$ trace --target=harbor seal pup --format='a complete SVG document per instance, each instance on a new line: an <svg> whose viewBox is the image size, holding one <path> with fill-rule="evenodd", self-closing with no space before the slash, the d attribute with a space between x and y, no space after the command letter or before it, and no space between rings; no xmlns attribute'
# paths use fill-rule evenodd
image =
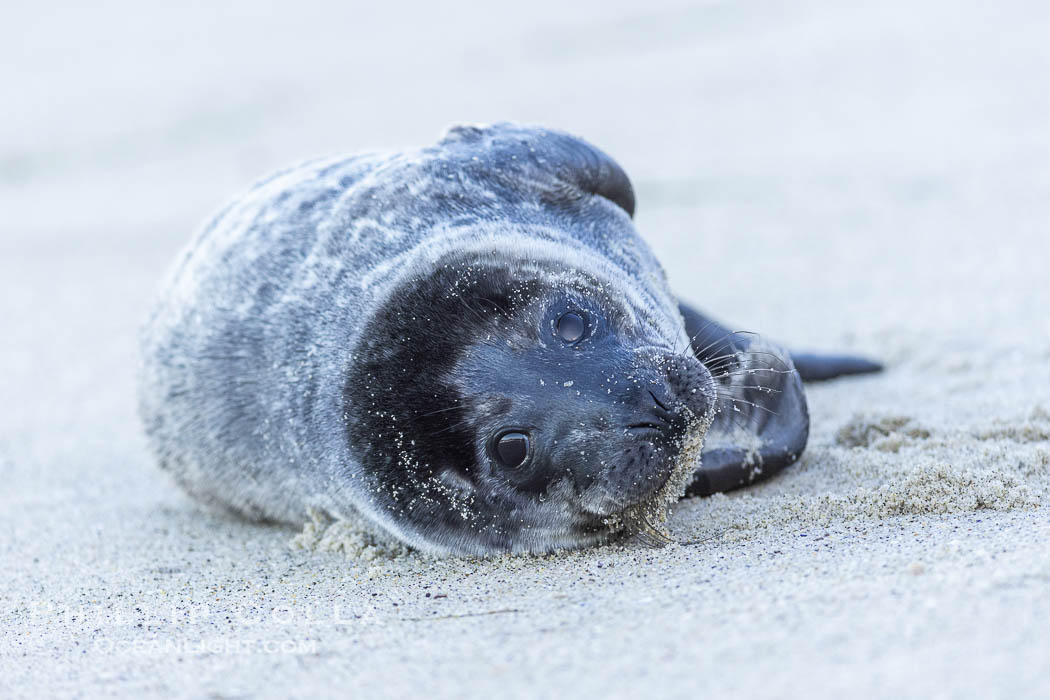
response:
<svg viewBox="0 0 1050 700"><path fill-rule="evenodd" d="M808 436L808 416L800 379L787 352L769 343L727 330L674 297L660 265L632 225L635 197L625 172L603 152L576 138L553 130L501 124L453 128L438 144L415 151L314 160L264 179L209 221L178 262L143 333L140 407L149 441L161 465L192 495L255 519L302 523L309 509L366 522L378 532L433 554L475 555L582 547L627 532L653 533L674 500L742 486L769 476L799 457ZM855 358L809 357L810 367L828 375L874 368Z"/></svg>

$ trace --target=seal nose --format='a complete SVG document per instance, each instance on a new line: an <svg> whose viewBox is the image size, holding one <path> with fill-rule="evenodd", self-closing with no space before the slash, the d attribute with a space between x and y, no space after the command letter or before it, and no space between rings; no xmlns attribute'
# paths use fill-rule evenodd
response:
<svg viewBox="0 0 1050 700"><path fill-rule="evenodd" d="M649 440L671 440L681 436L692 420L710 413L714 405L714 384L709 371L698 359L691 355L678 355L663 351L650 351L640 353L638 364L646 368L637 372L635 376L637 382L623 397L632 414L626 427L628 435Z"/></svg>
<svg viewBox="0 0 1050 700"><path fill-rule="evenodd" d="M691 354L686 355L671 355L666 358L666 379L677 406L684 407L696 417L705 415L714 409L715 391L714 382L709 371L700 360Z"/></svg>

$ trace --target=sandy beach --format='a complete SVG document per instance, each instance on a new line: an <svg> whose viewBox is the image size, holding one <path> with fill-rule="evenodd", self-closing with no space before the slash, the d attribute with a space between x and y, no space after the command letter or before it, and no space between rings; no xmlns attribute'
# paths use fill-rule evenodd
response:
<svg viewBox="0 0 1050 700"><path fill-rule="evenodd" d="M0 538L0 695L7 697L493 697L1044 698L1050 696L1050 97L1050 5L1010 1L978 8L948 2L660 2L539 3L499 10L480 4L367 7L309 3L294 10L247 1L192 9L120 3L97 7L51 3L13 8L0 34L0 72L8 95L0 119ZM135 408L136 334L163 273L201 221L260 174L313 155L417 145L435 141L449 124L507 119L549 125L581 135L615 157L635 181L638 225L684 300L794 348L857 351L883 360L885 373L809 387L812 434L802 461L768 484L727 495L681 501L668 524L677 543L658 549L628 543L548 556L440 560L379 548L338 530L252 525L206 509L181 492L149 455Z"/></svg>

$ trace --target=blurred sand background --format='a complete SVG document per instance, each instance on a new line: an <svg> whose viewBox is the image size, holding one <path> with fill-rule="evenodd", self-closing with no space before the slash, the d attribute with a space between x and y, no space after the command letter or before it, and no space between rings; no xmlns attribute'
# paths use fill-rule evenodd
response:
<svg viewBox="0 0 1050 700"><path fill-rule="evenodd" d="M1011 698L1050 696L1050 418L1050 5L1039 2L653 2L643 3L312 3L24 3L6 8L0 36L0 462L0 696L377 697L424 691L431 697L554 696ZM684 297L725 319L798 348L862 350L887 362L886 374L811 388L813 432L804 460L771 484L736 494L680 504L670 525L676 536L699 543L658 549L618 546L541 558L429 561L414 554L390 559L290 547L295 530L246 524L204 510L179 492L147 455L134 404L135 335L159 278L199 222L258 175L311 155L431 143L452 123L506 120L540 123L578 133L618 159L636 183L639 225Z"/></svg>

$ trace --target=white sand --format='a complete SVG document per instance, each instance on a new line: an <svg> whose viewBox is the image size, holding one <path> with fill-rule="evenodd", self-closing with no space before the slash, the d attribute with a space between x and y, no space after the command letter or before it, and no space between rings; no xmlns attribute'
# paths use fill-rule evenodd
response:
<svg viewBox="0 0 1050 700"><path fill-rule="evenodd" d="M1044 3L879 2L862 9L820 0L806 3L593 4L529 3L493 18L490 6L351 9L335 3L288 13L247 1L211 15L140 6L9 8L0 32L0 213L0 564L0 696L391 696L413 690L437 697L632 695L645 691L680 697L1050 697L1050 119L1050 6ZM204 510L185 497L149 461L133 408L134 333L160 274L200 220L257 174L310 154L427 142L449 122L505 118L545 123L582 133L618 158L636 181L639 221L683 295L716 314L796 347L864 350L888 362L886 374L811 388L813 433L804 459L775 482L743 493L681 503L670 524L684 544L655 550L623 545L542 558L432 561L322 528L297 538L298 530L248 525Z"/></svg>

